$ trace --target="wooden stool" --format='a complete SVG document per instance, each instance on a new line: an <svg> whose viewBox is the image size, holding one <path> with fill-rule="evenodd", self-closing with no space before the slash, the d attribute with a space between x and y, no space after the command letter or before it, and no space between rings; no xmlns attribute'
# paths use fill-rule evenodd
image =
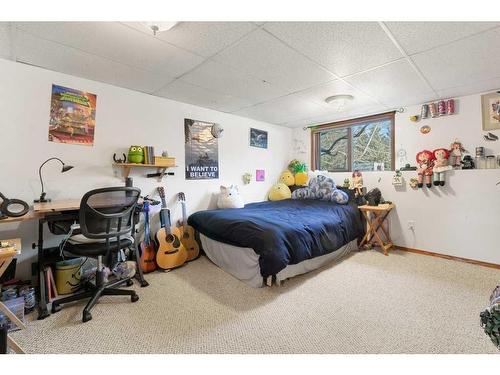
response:
<svg viewBox="0 0 500 375"><path fill-rule="evenodd" d="M390 212L395 206L395 205L391 203L389 204L381 204L377 206L371 206L365 205L358 207L366 219L367 223L367 231L360 244L361 247L367 244L371 244L380 246L386 256L388 255L388 251L393 245L392 241L388 232L384 227L383 224ZM379 229L381 229L385 238L385 242L379 234Z"/></svg>

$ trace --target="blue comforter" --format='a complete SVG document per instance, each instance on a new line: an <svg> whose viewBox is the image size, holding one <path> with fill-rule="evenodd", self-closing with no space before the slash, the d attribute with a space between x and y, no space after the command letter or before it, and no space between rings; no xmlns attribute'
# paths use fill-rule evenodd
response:
<svg viewBox="0 0 500 375"><path fill-rule="evenodd" d="M251 203L240 209L221 209L196 212L189 217L188 223L201 233L212 239L235 246L251 248L260 256L259 260L261 273L264 278L276 274L290 264L294 264L335 251L349 242L363 235L363 225L357 206L351 203L346 205L340 205L330 202L315 200L281 200L283 201Z"/></svg>

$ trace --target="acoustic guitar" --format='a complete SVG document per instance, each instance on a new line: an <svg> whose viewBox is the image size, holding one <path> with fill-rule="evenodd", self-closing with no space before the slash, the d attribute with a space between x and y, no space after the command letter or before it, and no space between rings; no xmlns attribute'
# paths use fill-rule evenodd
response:
<svg viewBox="0 0 500 375"><path fill-rule="evenodd" d="M144 200L143 206L144 218L145 222L144 227L144 240L140 244L141 256L139 261L139 265L144 273L147 273L155 271L157 267L156 264L156 253L154 244L151 240L150 233L150 226L149 217L150 205L148 201Z"/></svg>
<svg viewBox="0 0 500 375"><path fill-rule="evenodd" d="M195 239L195 235L194 228L187 224L186 203L185 194L182 192L178 193L178 198L181 204L182 208L182 224L179 229L181 233L181 241L185 248L188 254L187 261L195 260L199 255L199 245Z"/></svg>
<svg viewBox="0 0 500 375"><path fill-rule="evenodd" d="M161 199L162 205L160 213L161 228L156 235L156 239L158 243L158 249L156 255L156 262L159 268L165 270L169 270L183 265L186 261L187 257L187 253L180 239L181 234L177 227L171 227L170 216L170 211L166 206L164 187L158 187L157 189Z"/></svg>

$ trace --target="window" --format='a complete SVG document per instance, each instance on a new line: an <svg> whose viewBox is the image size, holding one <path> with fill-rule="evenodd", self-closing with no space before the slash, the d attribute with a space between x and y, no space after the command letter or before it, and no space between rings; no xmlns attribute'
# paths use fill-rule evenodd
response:
<svg viewBox="0 0 500 375"><path fill-rule="evenodd" d="M312 128L312 166L316 169L334 172L343 172L357 170L365 171L382 170L394 170L394 111L383 114L323 125Z"/></svg>

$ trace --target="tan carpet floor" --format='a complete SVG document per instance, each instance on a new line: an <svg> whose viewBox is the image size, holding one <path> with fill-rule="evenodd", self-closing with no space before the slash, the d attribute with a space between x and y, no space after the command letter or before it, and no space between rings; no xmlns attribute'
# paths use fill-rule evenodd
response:
<svg viewBox="0 0 500 375"><path fill-rule="evenodd" d="M374 250L354 254L341 262L289 280L280 287L252 289L221 270L204 257L170 273L155 273L147 276L151 285L145 289L134 286L140 295L138 303L131 303L127 297L106 297L93 309L93 320L87 323L80 322L83 304L72 305L42 321L30 321L27 330L17 332L12 335L29 353L499 353L480 328L478 314L485 306L491 291L500 281L500 271L453 261L398 251L386 257Z"/></svg>

